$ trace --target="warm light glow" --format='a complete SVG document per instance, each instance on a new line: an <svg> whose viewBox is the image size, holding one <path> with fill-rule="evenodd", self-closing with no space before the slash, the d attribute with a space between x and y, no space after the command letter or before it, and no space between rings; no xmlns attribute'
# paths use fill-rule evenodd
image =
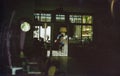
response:
<svg viewBox="0 0 120 76"><path fill-rule="evenodd" d="M65 33L63 32L67 32L67 28L65 27L61 27L60 30L60 32Z"/></svg>
<svg viewBox="0 0 120 76"><path fill-rule="evenodd" d="M92 30L92 26L83 26L82 29L82 38L84 42L88 37L91 41L92 39L93 31Z"/></svg>

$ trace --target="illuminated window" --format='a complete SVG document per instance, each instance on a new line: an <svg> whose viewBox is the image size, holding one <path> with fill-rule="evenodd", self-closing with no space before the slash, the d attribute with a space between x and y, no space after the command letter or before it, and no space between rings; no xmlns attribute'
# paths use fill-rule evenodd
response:
<svg viewBox="0 0 120 76"><path fill-rule="evenodd" d="M34 13L34 18L38 21L40 21L40 14L38 13Z"/></svg>
<svg viewBox="0 0 120 76"><path fill-rule="evenodd" d="M33 38L37 38L39 41L40 33L40 29L39 31L40 27L39 26L35 26L34 28L35 30L33 32Z"/></svg>
<svg viewBox="0 0 120 76"><path fill-rule="evenodd" d="M57 14L56 17L56 21L60 22L64 22L65 20L65 15L61 15Z"/></svg>
<svg viewBox="0 0 120 76"><path fill-rule="evenodd" d="M93 26L92 25L93 21L92 23L93 20L91 15L69 15L69 19L71 23L80 23L80 25L78 25L70 26L70 30L74 33L70 33L69 40L70 43L75 43L82 44L80 43L84 44L88 44L92 42L93 38Z"/></svg>
<svg viewBox="0 0 120 76"><path fill-rule="evenodd" d="M74 33L73 38L77 39L81 39L81 28L83 28L79 25L75 25L74 27L74 31L73 35Z"/></svg>
<svg viewBox="0 0 120 76"><path fill-rule="evenodd" d="M88 25L89 26L85 25L83 26L82 27L82 42L84 43L88 43L92 41L93 33L92 26Z"/></svg>
<svg viewBox="0 0 120 76"><path fill-rule="evenodd" d="M70 18L70 22L73 23L81 23L82 22L82 18L81 20L82 16L80 15L70 15L69 18Z"/></svg>
<svg viewBox="0 0 120 76"><path fill-rule="evenodd" d="M33 27L36 29L33 31L33 38L37 38L39 41L39 39L41 36L44 40L45 42L47 39L48 36L50 38L47 40L51 40L51 26L47 26L47 28L43 28L42 26L37 26Z"/></svg>
<svg viewBox="0 0 120 76"><path fill-rule="evenodd" d="M92 16L86 15L81 16L83 17L82 20L83 18L82 23L85 24L92 24Z"/></svg>
<svg viewBox="0 0 120 76"><path fill-rule="evenodd" d="M44 27L40 26L40 37L44 38L44 41L46 41L47 39L48 36L50 38L48 40L51 40L51 27L49 26L46 27L48 28L42 28Z"/></svg>
<svg viewBox="0 0 120 76"><path fill-rule="evenodd" d="M70 32L69 39L70 44L71 43L76 43L74 44L78 43L76 44L82 44L80 43L84 44L88 44L92 42L93 38L93 28L92 27L94 26L88 25L73 25L75 26L70 26L69 28L72 32L71 34Z"/></svg>
<svg viewBox="0 0 120 76"><path fill-rule="evenodd" d="M40 13L35 13L34 16L37 21L46 22L51 22L51 14L47 14L43 13L39 14Z"/></svg>
<svg viewBox="0 0 120 76"><path fill-rule="evenodd" d="M42 12L41 17L41 22L51 22L51 14L43 14Z"/></svg>

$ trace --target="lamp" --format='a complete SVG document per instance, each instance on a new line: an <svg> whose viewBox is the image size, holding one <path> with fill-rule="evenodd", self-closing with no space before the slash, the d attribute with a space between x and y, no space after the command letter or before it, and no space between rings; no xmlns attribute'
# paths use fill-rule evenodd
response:
<svg viewBox="0 0 120 76"><path fill-rule="evenodd" d="M67 28L65 27L60 27L60 32L63 33L67 32Z"/></svg>
<svg viewBox="0 0 120 76"><path fill-rule="evenodd" d="M25 22L21 23L20 27L22 31L27 32L30 30L30 24L28 22Z"/></svg>

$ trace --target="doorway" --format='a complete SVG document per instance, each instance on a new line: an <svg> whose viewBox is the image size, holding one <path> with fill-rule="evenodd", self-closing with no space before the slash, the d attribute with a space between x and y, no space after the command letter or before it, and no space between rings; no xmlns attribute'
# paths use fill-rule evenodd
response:
<svg viewBox="0 0 120 76"><path fill-rule="evenodd" d="M55 25L54 23L53 30L53 49L52 47L53 51L52 49L53 55L54 56L68 56L68 32L67 34L68 28L66 24L56 23Z"/></svg>
<svg viewBox="0 0 120 76"><path fill-rule="evenodd" d="M68 30L66 25L60 24L46 23L41 24L43 25L38 26L34 26L33 37L34 38L38 38L36 39L40 40L40 38L44 38L43 39L45 43L44 45L46 46L47 51L47 55L49 58L51 49L52 51L52 56L68 56L68 37L67 30ZM61 39L60 36L60 35L62 35Z"/></svg>

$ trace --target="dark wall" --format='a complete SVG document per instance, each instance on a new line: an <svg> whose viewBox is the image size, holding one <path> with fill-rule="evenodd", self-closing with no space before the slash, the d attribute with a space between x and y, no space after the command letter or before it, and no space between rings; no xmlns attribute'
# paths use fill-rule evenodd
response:
<svg viewBox="0 0 120 76"><path fill-rule="evenodd" d="M118 16L120 15L115 13L115 8L114 11L114 15L116 15L116 17L115 16L113 17L111 13L110 7L110 3L105 3L105 5L99 4L97 5L95 10L95 14L94 18L95 16L94 22L95 20L95 26L94 24L95 28L95 33L96 43L97 43L99 48L107 49L105 48L109 49L107 48L112 49L118 48L117 47L119 43L119 39L118 38L119 34L118 31L119 33L118 28L120 27L116 26L120 24L116 21L120 19L115 18L117 17L120 17ZM117 12L118 14L118 11Z"/></svg>

